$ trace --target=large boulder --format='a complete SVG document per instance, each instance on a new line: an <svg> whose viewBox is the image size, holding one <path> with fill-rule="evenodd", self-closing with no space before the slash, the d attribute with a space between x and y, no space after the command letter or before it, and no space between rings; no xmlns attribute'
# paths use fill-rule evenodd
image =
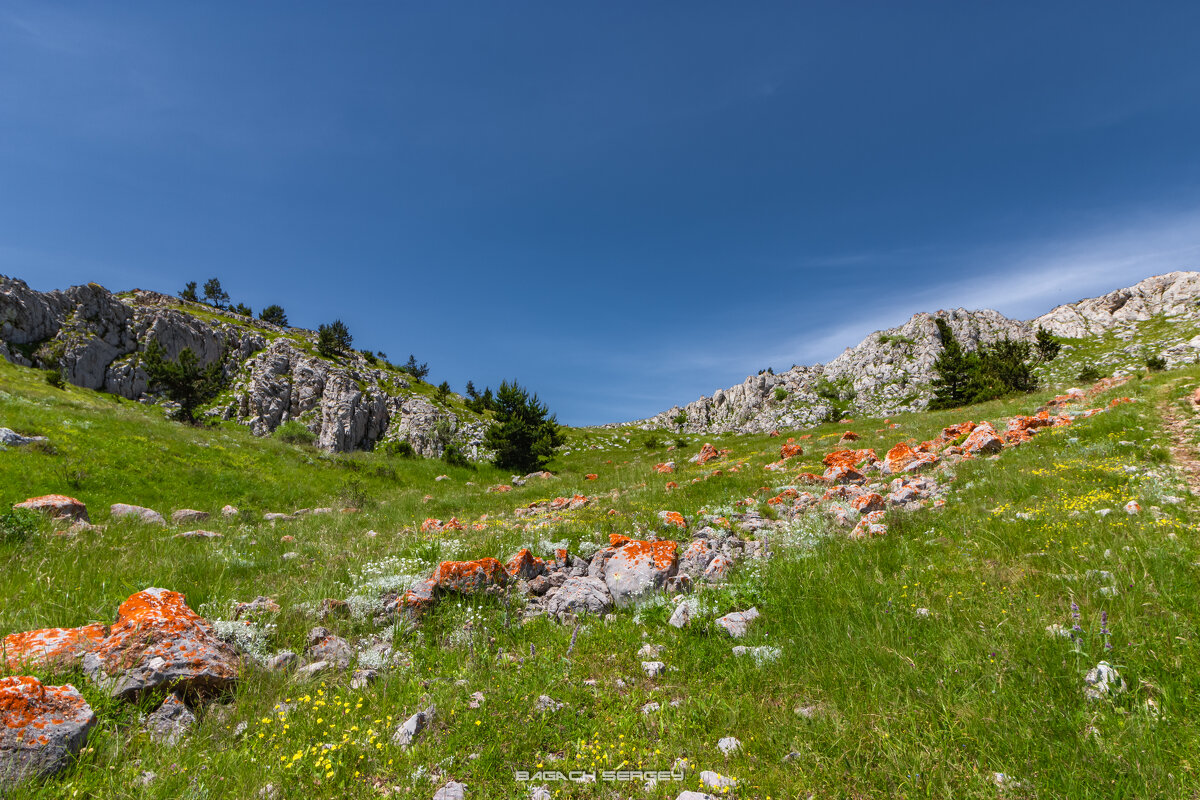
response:
<svg viewBox="0 0 1200 800"><path fill-rule="evenodd" d="M504 565L494 558L483 558L478 560L461 562L450 561L442 562L431 576L438 588L466 593L480 591L492 586L502 586L506 583L507 573Z"/></svg>
<svg viewBox="0 0 1200 800"><path fill-rule="evenodd" d="M186 696L207 696L229 691L238 680L239 662L235 648L219 639L212 625L188 608L183 594L159 588L150 588L132 595L118 609L117 622L111 627L109 635L94 649L84 655L83 669L89 680L110 692L113 697L132 700L144 695L175 691Z"/></svg>
<svg viewBox="0 0 1200 800"><path fill-rule="evenodd" d="M568 578L562 586L551 590L547 593L544 607L547 613L560 619L570 614L584 614L601 615L611 610L614 603L605 583L597 578L580 576Z"/></svg>
<svg viewBox="0 0 1200 800"><path fill-rule="evenodd" d="M26 779L55 773L67 767L86 741L89 731L96 723L96 716L78 691L72 685L44 686L36 677L0 677L0 795Z"/></svg>
<svg viewBox="0 0 1200 800"><path fill-rule="evenodd" d="M144 507L121 503L111 504L110 514L113 519L131 518L146 524L166 525L166 521L160 512Z"/></svg>
<svg viewBox="0 0 1200 800"><path fill-rule="evenodd" d="M40 512L56 519L66 519L85 522L90 522L86 506L82 501L64 495L52 494L28 499L15 505L13 509L26 509Z"/></svg>
<svg viewBox="0 0 1200 800"><path fill-rule="evenodd" d="M652 542L635 540L628 540L617 547L604 565L604 581L617 607L629 606L641 598L664 587L668 579L675 575L678 568L677 543L669 540Z"/></svg>

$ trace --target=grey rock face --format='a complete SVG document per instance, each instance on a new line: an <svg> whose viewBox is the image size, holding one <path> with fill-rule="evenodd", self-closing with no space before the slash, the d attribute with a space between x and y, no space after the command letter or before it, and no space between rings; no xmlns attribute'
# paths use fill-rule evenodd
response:
<svg viewBox="0 0 1200 800"><path fill-rule="evenodd" d="M94 284L40 294L21 281L0 276L0 355L20 365L59 369L69 383L134 399L145 397L149 381L140 359L150 341L157 342L166 358L174 361L184 349L191 349L202 367L219 362L232 387L232 400L227 407L210 412L249 425L256 435L267 435L283 422L298 419L315 434L317 446L332 451L367 449L382 441L408 441L421 456L441 457L447 441L437 433L439 424L449 431L449 439L470 458L487 457L481 443L488 424L479 418L465 418L409 390L409 381L377 366L357 352L335 362L307 353L299 338L315 342L313 332L281 329L225 311L141 289L119 297ZM274 332L290 334L267 342Z"/></svg>
<svg viewBox="0 0 1200 800"><path fill-rule="evenodd" d="M825 365L796 366L785 372L750 376L739 386L722 389L682 407L677 406L648 419L632 423L643 428L676 430L676 418L682 413L686 432L731 432L762 433L777 429L808 427L826 419L833 409L833 396L849 405L855 415L882 416L924 409L932 397L933 363L943 349L935 319L944 319L968 352L1005 336L1031 342L1039 326L1066 338L1091 336L1130 322L1147 320L1159 314L1200 317L1200 272L1176 272L1149 278L1129 288L1057 308L1029 322L1012 320L992 310L969 311L964 309L916 314L900 327L875 332ZM776 399L776 390L782 390L784 400Z"/></svg>
<svg viewBox="0 0 1200 800"><path fill-rule="evenodd" d="M605 583L596 578L581 576L568 578L563 585L547 593L544 607L546 612L561 619L564 615L586 613L600 616L613 608L613 602Z"/></svg>
<svg viewBox="0 0 1200 800"><path fill-rule="evenodd" d="M82 696L72 685L46 686L36 679L28 677L0 678L0 794L31 777L53 774L67 767L84 744L90 730L96 723L95 715Z"/></svg>

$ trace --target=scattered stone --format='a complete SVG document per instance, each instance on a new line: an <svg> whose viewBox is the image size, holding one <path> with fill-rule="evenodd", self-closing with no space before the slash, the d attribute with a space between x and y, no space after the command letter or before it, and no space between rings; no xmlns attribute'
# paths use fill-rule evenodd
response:
<svg viewBox="0 0 1200 800"><path fill-rule="evenodd" d="M48 441L47 437L41 436L25 437L8 428L0 427L0 445L7 447L10 446L24 446L36 442Z"/></svg>
<svg viewBox="0 0 1200 800"><path fill-rule="evenodd" d="M296 671L296 679L301 681L310 679L319 674L332 668L333 665L325 661L317 661L301 667Z"/></svg>
<svg viewBox="0 0 1200 800"><path fill-rule="evenodd" d="M687 790L685 790L677 796L676 800L717 800L717 798L710 794Z"/></svg>
<svg viewBox="0 0 1200 800"><path fill-rule="evenodd" d="M264 596L257 596L254 600L247 602L239 602L235 604L233 616L234 620L278 613L281 609L272 598Z"/></svg>
<svg viewBox="0 0 1200 800"><path fill-rule="evenodd" d="M741 749L741 742L735 737L723 737L718 742L717 746L720 751L727 756Z"/></svg>
<svg viewBox="0 0 1200 800"><path fill-rule="evenodd" d="M172 513L171 517L173 524L179 524L187 522L196 522L208 520L210 516L208 512L191 509L180 509Z"/></svg>
<svg viewBox="0 0 1200 800"><path fill-rule="evenodd" d="M676 556L677 542L667 540L652 542L633 540L626 540L619 544L614 543L616 550L607 560L604 567L605 583L617 607L627 607L639 599L664 587L668 579L675 575L679 564Z"/></svg>
<svg viewBox="0 0 1200 800"><path fill-rule="evenodd" d="M751 656L758 666L775 661L783 654L779 648L767 646L748 647L739 645L734 647L732 651L736 657L747 656Z"/></svg>
<svg viewBox="0 0 1200 800"><path fill-rule="evenodd" d="M1102 661L1085 675L1085 696L1091 700L1098 700L1106 698L1110 695L1124 692L1126 687L1124 681L1115 668L1106 662Z"/></svg>
<svg viewBox="0 0 1200 800"><path fill-rule="evenodd" d="M1138 514L1141 510L1141 506L1135 501L1131 499L1124 507L1125 512L1131 516Z"/></svg>
<svg viewBox="0 0 1200 800"><path fill-rule="evenodd" d="M477 691L471 695L471 699L468 703L468 707L472 709L477 709L485 702L485 698L482 692Z"/></svg>
<svg viewBox="0 0 1200 800"><path fill-rule="evenodd" d="M657 657L663 648L661 645L655 645L647 643L643 645L636 655L640 658L652 659Z"/></svg>
<svg viewBox="0 0 1200 800"><path fill-rule="evenodd" d="M706 788L717 789L731 789L737 786L737 780L713 771L707 770L701 772L699 777L701 782Z"/></svg>
<svg viewBox="0 0 1200 800"><path fill-rule="evenodd" d="M186 736L196 724L196 717L183 701L176 694L170 694L158 709L148 715L145 724L145 729L156 742L168 746L174 746Z"/></svg>
<svg viewBox="0 0 1200 800"><path fill-rule="evenodd" d="M96 715L73 685L45 686L36 677L0 677L0 793L30 778L54 774L69 766L84 744L90 730L96 723Z"/></svg>
<svg viewBox="0 0 1200 800"><path fill-rule="evenodd" d="M228 518L233 517L239 515L239 509L231 505L228 504L222 507L221 512L222 516Z"/></svg>
<svg viewBox="0 0 1200 800"><path fill-rule="evenodd" d="M746 634L749 623L761 616L755 606L745 611L727 614L715 620L715 624L734 638L743 638Z"/></svg>
<svg viewBox="0 0 1200 800"><path fill-rule="evenodd" d="M354 657L354 651L350 644L343 638L335 635L323 626L311 629L308 635L308 647L305 655L311 659L326 662L339 669L347 669Z"/></svg>
<svg viewBox="0 0 1200 800"><path fill-rule="evenodd" d="M267 662L267 668L273 671L284 671L293 667L299 662L299 658L295 652L285 650L278 653L271 657Z"/></svg>
<svg viewBox="0 0 1200 800"><path fill-rule="evenodd" d="M434 794L432 800L465 800L466 784L454 781L449 781Z"/></svg>
<svg viewBox="0 0 1200 800"><path fill-rule="evenodd" d="M175 534L174 538L189 539L219 539L223 538L223 534L205 530L192 530Z"/></svg>
<svg viewBox="0 0 1200 800"><path fill-rule="evenodd" d="M90 522L86 506L82 501L64 495L52 494L28 499L13 506L14 509L26 509L40 512L54 519L66 519L84 522Z"/></svg>
<svg viewBox="0 0 1200 800"><path fill-rule="evenodd" d="M564 707L564 704L553 699L546 695L542 695L538 697L535 706L535 710L539 712L552 712L557 711Z"/></svg>
<svg viewBox="0 0 1200 800"><path fill-rule="evenodd" d="M496 558L483 558L478 560L461 562L451 561L442 562L433 574L432 579L438 588L466 593L480 591L492 586L502 586L506 583L507 573L504 566Z"/></svg>
<svg viewBox="0 0 1200 800"><path fill-rule="evenodd" d="M139 506L121 503L117 503L110 506L110 516L114 519L133 518L145 524L167 525L164 517L158 512L151 509Z"/></svg>
<svg viewBox="0 0 1200 800"><path fill-rule="evenodd" d="M687 602L680 602L676 607L669 620L668 624L674 627L682 629L688 625L692 616L692 612L690 606Z"/></svg>
<svg viewBox="0 0 1200 800"><path fill-rule="evenodd" d="M435 714L435 705L413 715L397 728L392 737L392 743L406 748L413 744L432 721Z"/></svg>
<svg viewBox="0 0 1200 800"><path fill-rule="evenodd" d="M655 678L665 673L666 669L666 665L662 662L656 661L644 661L641 665L643 670L648 677Z"/></svg>
<svg viewBox="0 0 1200 800"><path fill-rule="evenodd" d="M350 682L350 688L354 690L360 690L365 688L376 680L379 674L376 669L356 669L352 674Z"/></svg>

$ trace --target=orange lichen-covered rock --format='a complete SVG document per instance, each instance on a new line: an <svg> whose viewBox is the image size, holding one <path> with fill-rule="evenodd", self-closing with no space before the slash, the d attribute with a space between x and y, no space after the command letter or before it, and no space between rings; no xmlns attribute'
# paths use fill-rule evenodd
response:
<svg viewBox="0 0 1200 800"><path fill-rule="evenodd" d="M652 542L636 540L628 540L620 544L604 564L604 581L617 607L628 606L644 595L664 587L668 579L676 574L678 566L676 542L667 540Z"/></svg>
<svg viewBox="0 0 1200 800"><path fill-rule="evenodd" d="M892 473L907 472L915 472L926 466L934 464L939 460L938 456L930 452L915 450L906 443L900 443L887 452L885 459L885 466L887 471Z"/></svg>
<svg viewBox="0 0 1200 800"><path fill-rule="evenodd" d="M658 515L661 521L665 524L673 526L682 529L687 529L687 522L681 513L674 511L660 511Z"/></svg>
<svg viewBox="0 0 1200 800"><path fill-rule="evenodd" d="M700 452L697 457L697 463L703 465L714 459L718 458L719 454L714 446L709 443L705 443L702 447Z"/></svg>
<svg viewBox="0 0 1200 800"><path fill-rule="evenodd" d="M831 466L825 472L823 476L826 481L832 484L847 483L862 483L865 479L862 474L852 467L846 466Z"/></svg>
<svg viewBox="0 0 1200 800"><path fill-rule="evenodd" d="M73 685L47 686L32 676L0 678L0 794L28 779L53 774L69 766L86 741L89 731L96 723L96 715Z"/></svg>
<svg viewBox="0 0 1200 800"><path fill-rule="evenodd" d="M827 483L827 480L822 475L818 475L811 473L800 473L797 477L797 481L808 484L818 484Z"/></svg>
<svg viewBox="0 0 1200 800"><path fill-rule="evenodd" d="M159 588L151 588L132 595L118 609L117 621L98 645L83 656L83 670L92 682L109 690L114 698L135 699L145 694L172 691L194 696L212 695L231 689L238 679L239 659L234 648L220 639L211 625L188 607L182 594Z"/></svg>
<svg viewBox="0 0 1200 800"><path fill-rule="evenodd" d="M850 501L853 508L863 514L867 514L885 509L885 501L883 497L877 493L872 492L857 496Z"/></svg>
<svg viewBox="0 0 1200 800"><path fill-rule="evenodd" d="M854 441L860 438L859 434L852 431L845 431L840 438L840 441Z"/></svg>
<svg viewBox="0 0 1200 800"><path fill-rule="evenodd" d="M422 533L435 532L442 530L442 523L440 519L430 518L426 518L420 526L420 530Z"/></svg>
<svg viewBox="0 0 1200 800"><path fill-rule="evenodd" d="M675 462L667 462L663 463L655 464L654 470L656 473L663 474L670 474L674 472L676 468Z"/></svg>
<svg viewBox="0 0 1200 800"><path fill-rule="evenodd" d="M416 616L432 608L436 601L436 583L432 578L413 585L408 589L403 597L403 606L410 616Z"/></svg>
<svg viewBox="0 0 1200 800"><path fill-rule="evenodd" d="M780 436L780 432L777 430L773 430L769 432L768 436L771 438L775 438Z"/></svg>
<svg viewBox="0 0 1200 800"><path fill-rule="evenodd" d="M9 671L14 672L40 668L67 670L78 668L85 653L95 648L108 633L107 626L97 623L77 628L51 628L11 634L5 637L0 647L0 652Z"/></svg>
<svg viewBox="0 0 1200 800"><path fill-rule="evenodd" d="M670 490L678 488L679 484L674 481L669 481L665 486L666 490Z"/></svg>
<svg viewBox="0 0 1200 800"><path fill-rule="evenodd" d="M1015 445L1022 444L1031 440L1034 434L1028 429L1015 429L1006 431L1003 435L1004 443L1008 445Z"/></svg>
<svg viewBox="0 0 1200 800"><path fill-rule="evenodd" d="M689 543L680 557L679 571L695 579L699 579L714 557L716 553L704 539L696 539Z"/></svg>
<svg viewBox="0 0 1200 800"><path fill-rule="evenodd" d="M512 491L513 486L506 484L499 484L489 488L487 491L495 493L503 493Z"/></svg>
<svg viewBox="0 0 1200 800"><path fill-rule="evenodd" d="M1125 403L1133 403L1132 399L1128 397L1121 397L1119 398L1115 398L1109 403L1109 407L1112 408Z"/></svg>
<svg viewBox="0 0 1200 800"><path fill-rule="evenodd" d="M833 451L824 457L823 464L828 467L841 466L856 467L863 463L874 462L878 460L875 449L867 448L858 450L850 449Z"/></svg>
<svg viewBox="0 0 1200 800"><path fill-rule="evenodd" d="M441 529L442 531L454 530L463 531L464 527L461 522L458 521L456 517L453 517L443 525Z"/></svg>
<svg viewBox="0 0 1200 800"><path fill-rule="evenodd" d="M509 577L520 578L524 581L531 581L546 571L546 563L525 548L521 548L521 551L509 559L509 563L504 565L504 571L509 573Z"/></svg>
<svg viewBox="0 0 1200 800"><path fill-rule="evenodd" d="M1003 442L993 427L988 423L982 423L974 428L963 444L964 452L975 455L990 453L996 453L1003 449Z"/></svg>
<svg viewBox="0 0 1200 800"><path fill-rule="evenodd" d="M941 438L948 441L956 439L973 431L976 426L974 422L970 421L965 422L945 427L942 432Z"/></svg>
<svg viewBox="0 0 1200 800"><path fill-rule="evenodd" d="M47 515L55 519L68 519L85 522L90 522L86 506L83 502L68 496L56 494L52 494L28 499L13 506L14 509L24 509L36 511Z"/></svg>
<svg viewBox="0 0 1200 800"><path fill-rule="evenodd" d="M884 535L887 533L887 526L883 522L885 511L873 511L864 515L851 532L849 537L854 539Z"/></svg>
<svg viewBox="0 0 1200 800"><path fill-rule="evenodd" d="M592 481L597 480L599 476L593 473L585 474L585 480Z"/></svg>
<svg viewBox="0 0 1200 800"><path fill-rule="evenodd" d="M503 586L506 582L507 573L504 567L497 559L488 557L472 561L449 561L441 562L434 572L432 578L439 589L450 590L467 593L484 589L490 586Z"/></svg>
<svg viewBox="0 0 1200 800"><path fill-rule="evenodd" d="M803 448L798 444L796 444L794 438L789 438L785 444L781 447L780 452L781 458L785 460L803 454Z"/></svg>

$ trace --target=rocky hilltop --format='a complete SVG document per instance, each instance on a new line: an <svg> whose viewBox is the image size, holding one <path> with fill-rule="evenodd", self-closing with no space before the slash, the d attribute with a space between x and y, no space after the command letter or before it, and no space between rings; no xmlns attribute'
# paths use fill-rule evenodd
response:
<svg viewBox="0 0 1200 800"><path fill-rule="evenodd" d="M395 367L356 351L332 361L317 354L315 332L281 327L202 304L140 289L117 295L94 283L60 291L38 292L19 279L0 276L0 356L20 365L59 370L66 382L136 400L151 400L146 373L139 360L150 341L158 342L166 358L175 360L185 348L193 351L202 367L220 362L229 387L206 414L248 425L257 435L268 435L284 422L298 420L314 433L318 447L339 452L372 448L379 442L407 441L420 455L438 457L450 443L456 445L470 457L479 459L486 420L454 402L436 403L431 390Z"/></svg>
<svg viewBox="0 0 1200 800"><path fill-rule="evenodd" d="M1065 339L1083 339L1116 330L1121 337L1131 325L1161 316L1190 321L1200 320L1200 272L1175 272L1146 279L1135 285L1097 297L1059 306L1031 321L1012 320L995 311L955 309L916 314L899 327L877 331L826 364L797 366L778 374L766 372L748 377L743 383L631 424L641 427L700 432L733 432L758 433L811 426L843 413L876 417L923 410L932 398L933 365L943 346L935 320L944 319L968 351L1006 336L1031 341L1040 326ZM1171 364L1195 360L1197 343L1163 352Z"/></svg>

